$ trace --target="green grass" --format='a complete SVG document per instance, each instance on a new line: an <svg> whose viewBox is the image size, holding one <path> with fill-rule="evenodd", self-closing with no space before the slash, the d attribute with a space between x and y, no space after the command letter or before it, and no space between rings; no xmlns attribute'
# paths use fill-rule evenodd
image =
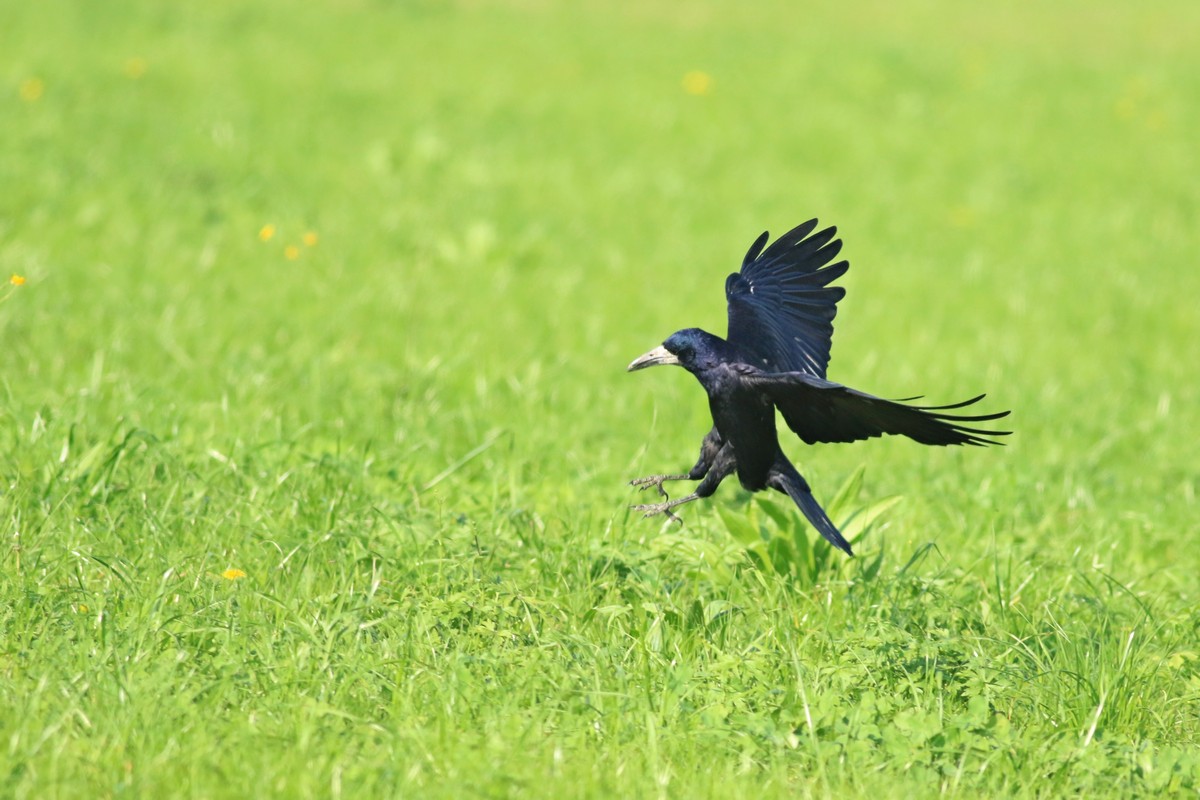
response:
<svg viewBox="0 0 1200 800"><path fill-rule="evenodd" d="M1200 428L1199 149L1200 25L1190 3L829 3L799 12L787 3L308 2L84 3L48 0L0 9L0 272L28 280L0 291L0 789L2 797L434 797L1157 796L1200 789L1200 669L1196 438ZM730 483L673 527L631 516L629 477L688 466L709 423L701 389L678 369L626 375L622 366L681 326L723 331L722 280L764 226L777 234L812 215L840 226L850 261L830 377L880 394L950 401L987 389L989 408L1014 408L1007 449L936 450L897 440L788 450L826 502L865 465L859 508L901 496L862 537L855 560L809 552L794 510L763 506ZM711 75L711 92L691 96L680 82L693 69Z"/></svg>

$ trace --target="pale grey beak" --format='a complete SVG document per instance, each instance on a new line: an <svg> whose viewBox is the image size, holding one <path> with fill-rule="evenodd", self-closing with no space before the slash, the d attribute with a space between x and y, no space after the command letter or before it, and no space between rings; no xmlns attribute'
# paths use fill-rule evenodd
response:
<svg viewBox="0 0 1200 800"><path fill-rule="evenodd" d="M679 365L680 361L675 355L671 353L663 346L659 346L636 359L627 367L627 371L631 372L658 365Z"/></svg>

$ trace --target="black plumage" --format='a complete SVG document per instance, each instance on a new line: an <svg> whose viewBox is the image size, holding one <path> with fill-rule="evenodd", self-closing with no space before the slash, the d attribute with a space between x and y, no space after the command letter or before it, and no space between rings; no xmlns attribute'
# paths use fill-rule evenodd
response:
<svg viewBox="0 0 1200 800"><path fill-rule="evenodd" d="M681 365L695 376L707 392L714 426L704 439L699 460L687 474L648 476L631 482L644 489L654 486L665 498L664 481L691 479L700 483L688 497L634 507L650 516L662 513L674 519L673 507L712 494L723 479L735 473L746 490L776 489L790 496L811 524L831 543L852 556L851 548L810 492L810 487L779 448L774 412L778 408L790 428L806 443L855 441L885 434L899 434L928 445L1000 444L991 437L1010 434L971 426L1008 416L1008 411L974 415L951 413L980 401L984 395L946 406L917 406L878 397L826 380L837 302L846 294L844 288L828 285L848 271L847 260L830 264L842 249L833 226L817 232L815 218L793 229L764 249L770 237L764 231L747 252L740 271L727 277L728 333L726 340L697 328L683 329L629 365L629 371L665 364Z"/></svg>

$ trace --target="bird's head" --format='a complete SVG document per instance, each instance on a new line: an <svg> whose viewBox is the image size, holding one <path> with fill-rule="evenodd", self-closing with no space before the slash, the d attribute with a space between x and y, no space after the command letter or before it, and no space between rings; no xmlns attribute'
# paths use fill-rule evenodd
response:
<svg viewBox="0 0 1200 800"><path fill-rule="evenodd" d="M692 328L675 332L660 346L650 351L633 361L626 370L631 372L657 365L679 365L691 372L696 372L715 365L720 360L719 353L723 340L700 329Z"/></svg>

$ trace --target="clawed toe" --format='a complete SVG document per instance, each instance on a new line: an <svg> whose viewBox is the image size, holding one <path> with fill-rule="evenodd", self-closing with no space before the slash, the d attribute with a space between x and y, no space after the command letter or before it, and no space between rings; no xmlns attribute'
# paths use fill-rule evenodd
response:
<svg viewBox="0 0 1200 800"><path fill-rule="evenodd" d="M663 485L665 481L672 480L678 480L686 478L688 476L664 475L655 475L646 477L634 479L629 482L630 485L638 488L643 491L652 486L656 488L661 497L669 499L669 495L666 491Z"/></svg>
<svg viewBox="0 0 1200 800"><path fill-rule="evenodd" d="M669 519L682 525L684 521L672 512L670 503L661 503L657 504L645 504L629 506L632 510L644 512L643 517L648 518L661 514L665 515Z"/></svg>
<svg viewBox="0 0 1200 800"><path fill-rule="evenodd" d="M662 480L642 479L638 482L633 482L632 485L636 486L640 491L644 491L652 487L656 488L660 496L669 500L669 495L665 489Z"/></svg>

